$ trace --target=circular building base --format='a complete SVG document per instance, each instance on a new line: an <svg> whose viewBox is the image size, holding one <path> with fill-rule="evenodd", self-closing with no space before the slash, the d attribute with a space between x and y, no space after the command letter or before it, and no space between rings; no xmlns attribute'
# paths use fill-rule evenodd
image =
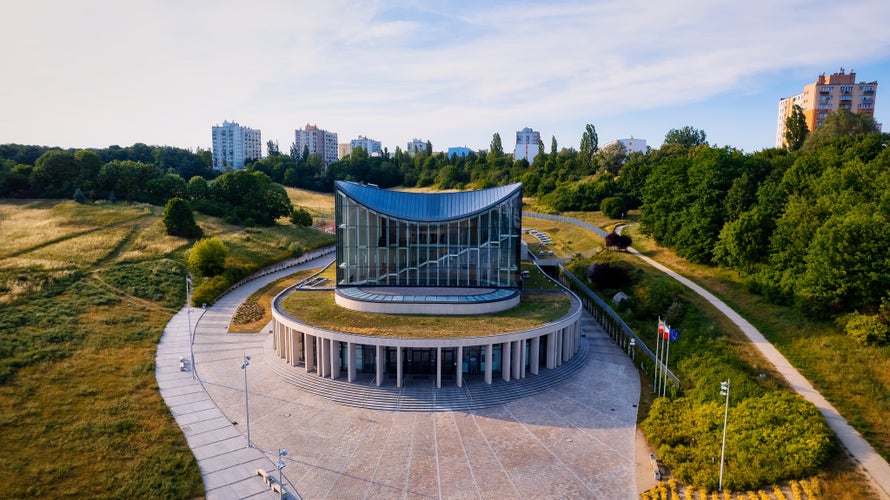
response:
<svg viewBox="0 0 890 500"><path fill-rule="evenodd" d="M395 314L455 315L470 315L487 314L507 310L519 305L521 292L518 288L432 288L355 286L357 287L338 287L335 291L335 302L342 307L361 312Z"/></svg>

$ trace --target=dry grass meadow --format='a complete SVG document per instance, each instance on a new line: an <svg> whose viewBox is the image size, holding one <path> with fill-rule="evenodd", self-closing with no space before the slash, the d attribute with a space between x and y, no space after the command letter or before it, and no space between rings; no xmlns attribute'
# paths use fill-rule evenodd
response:
<svg viewBox="0 0 890 500"><path fill-rule="evenodd" d="M154 359L158 342L170 317L185 304L185 253L192 242L166 235L161 218L163 208L139 204L78 204L72 201L4 200L0 204L0 232L5 238L0 252L0 465L0 498L52 497L103 498L199 498L205 494L199 468L182 434L157 390ZM331 236L283 223L271 228L246 229L225 224L217 219L196 215L206 234L220 236L230 248L230 259L235 263L267 262L289 256L294 244L308 249L317 244L329 244Z"/></svg>

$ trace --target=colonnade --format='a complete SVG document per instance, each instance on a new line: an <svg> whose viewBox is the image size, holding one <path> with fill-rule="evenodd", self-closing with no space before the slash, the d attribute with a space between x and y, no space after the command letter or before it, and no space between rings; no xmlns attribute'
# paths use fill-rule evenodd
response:
<svg viewBox="0 0 890 500"><path fill-rule="evenodd" d="M581 334L580 307L573 307L571 312L559 321L531 330L479 337L444 339L404 339L373 337L319 329L304 324L277 311L273 311L273 346L278 356L291 366L303 366L307 373L315 372L320 377L338 379L345 372L348 383L357 379L357 347L374 346L375 384L379 386L383 385L386 348L396 348L396 386L401 388L404 377L403 349L435 349L436 387L441 389L443 376L454 375L457 387L463 387L463 363L466 347L481 347L485 352L484 382L491 385L493 377L493 348L500 343L501 359L501 377L506 382L526 378L527 374L538 375L541 368L541 344L544 337L547 346L543 363L545 369L555 369L571 359L579 351ZM443 373L443 349L454 349L455 365L454 373ZM345 344L345 370L341 365L341 345Z"/></svg>

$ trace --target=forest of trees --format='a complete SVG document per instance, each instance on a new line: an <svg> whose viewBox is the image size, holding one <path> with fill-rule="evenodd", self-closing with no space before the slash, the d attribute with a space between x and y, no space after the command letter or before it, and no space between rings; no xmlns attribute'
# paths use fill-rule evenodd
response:
<svg viewBox="0 0 890 500"><path fill-rule="evenodd" d="M521 181L525 196L536 197L538 208L555 212L606 210L612 217L639 208L641 230L689 261L731 268L746 276L751 290L774 302L795 305L817 314L856 311L890 315L890 220L890 154L887 150L888 135L877 132L872 118L843 111L831 114L819 129L787 149L767 149L753 153L707 144L705 132L688 126L668 131L660 148L630 155L614 144L599 149L596 129L590 124L579 134L580 150L558 147L555 137L530 164L504 153L499 136L494 134L491 150L452 158L428 150L412 155L399 150L371 158L362 148L326 167L319 156L292 148L289 155L272 148L270 156L250 163L244 171L222 173L211 170L210 152L141 145L93 150L75 150L15 145L0 145L0 197L72 198L78 190L82 199L139 201L162 205L174 197L187 199L196 210L246 224L270 224L278 217L291 215L291 206L280 184L330 193L335 180L343 179L376 184L381 187L485 188Z"/></svg>

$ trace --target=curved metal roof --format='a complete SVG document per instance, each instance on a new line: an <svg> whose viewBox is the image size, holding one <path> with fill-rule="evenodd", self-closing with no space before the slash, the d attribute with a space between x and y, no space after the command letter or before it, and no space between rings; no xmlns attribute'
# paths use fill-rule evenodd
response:
<svg viewBox="0 0 890 500"><path fill-rule="evenodd" d="M372 210L394 218L426 222L450 220L466 217L494 207L521 190L522 184L516 183L484 190L441 193L420 193L386 190L347 181L337 181L334 187L358 203Z"/></svg>

